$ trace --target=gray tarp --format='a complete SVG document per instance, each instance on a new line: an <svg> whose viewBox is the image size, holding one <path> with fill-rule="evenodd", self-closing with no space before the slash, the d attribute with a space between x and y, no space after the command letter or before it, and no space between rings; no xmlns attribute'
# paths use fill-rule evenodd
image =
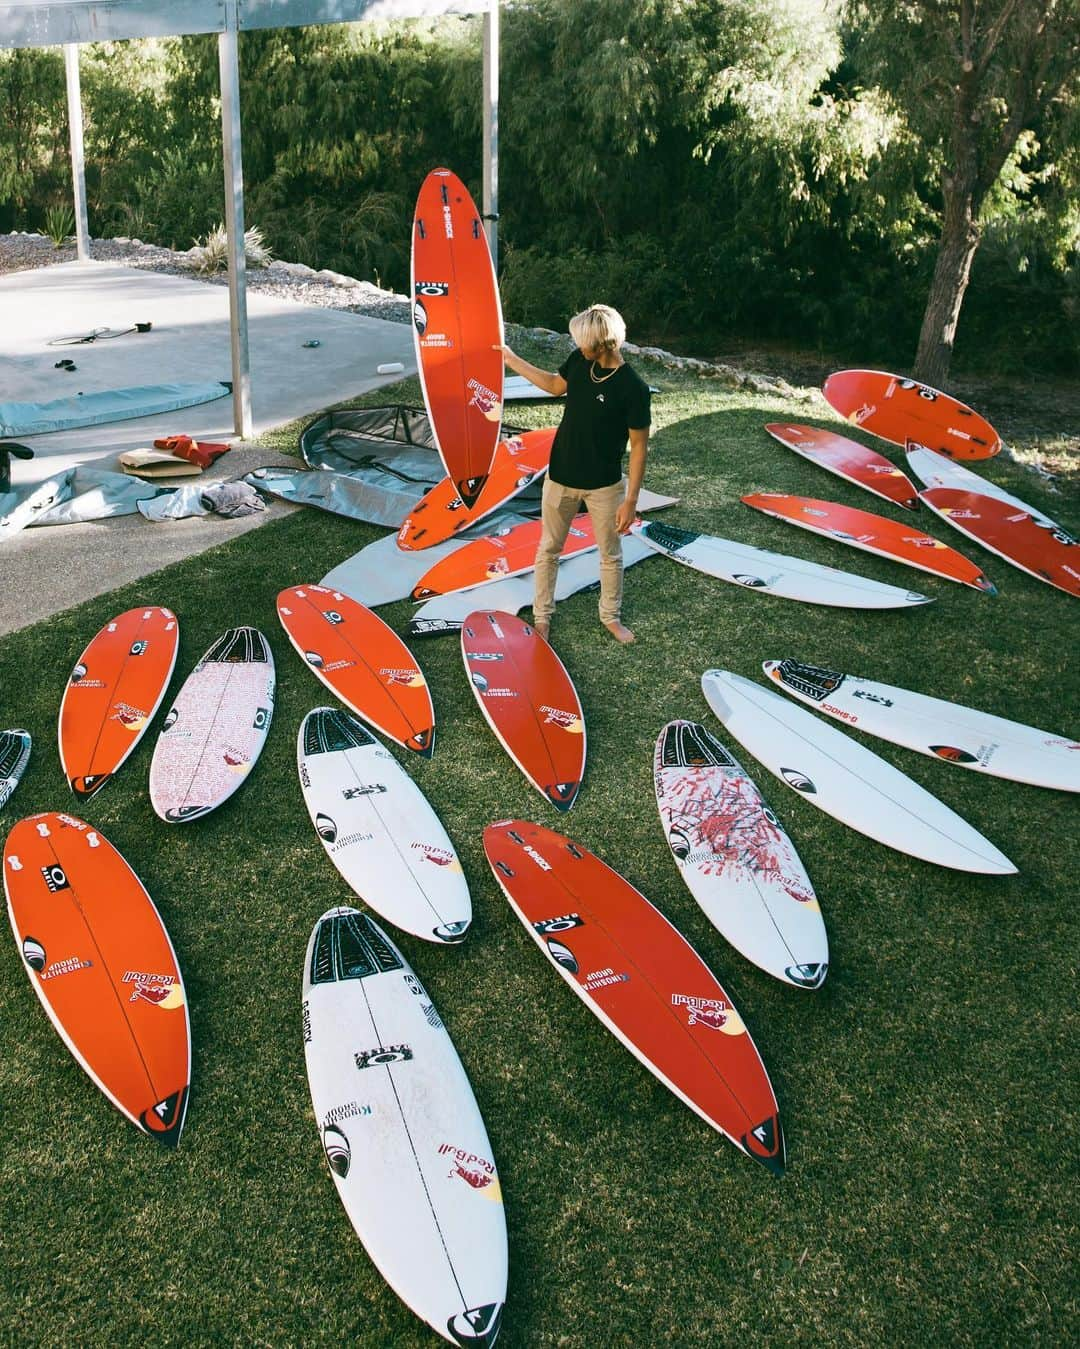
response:
<svg viewBox="0 0 1080 1349"><path fill-rule="evenodd" d="M12 439L164 413L216 400L231 392L232 385L226 382L211 381L195 383L171 383L118 389L66 397L40 403L0 402L0 438Z"/></svg>
<svg viewBox="0 0 1080 1349"><path fill-rule="evenodd" d="M19 487L0 495L0 543L29 526L73 523L135 513L139 500L147 500L172 489L143 482L124 474L80 466L68 469L40 483Z"/></svg>

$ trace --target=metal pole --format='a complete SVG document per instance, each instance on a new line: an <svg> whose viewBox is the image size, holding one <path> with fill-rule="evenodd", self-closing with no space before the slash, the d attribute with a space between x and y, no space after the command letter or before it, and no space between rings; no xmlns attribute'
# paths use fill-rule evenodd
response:
<svg viewBox="0 0 1080 1349"><path fill-rule="evenodd" d="M69 126L74 196L77 254L78 261L88 261L90 257L86 195L83 127L78 44L66 43L64 48Z"/></svg>
<svg viewBox="0 0 1080 1349"><path fill-rule="evenodd" d="M498 271L498 113L499 89L499 0L490 0L489 10L484 15L483 38L483 92L484 106L483 129L483 214L494 269Z"/></svg>
<svg viewBox="0 0 1080 1349"><path fill-rule="evenodd" d="M227 6L227 28L218 35L225 193L228 245L231 349L233 391L234 429L240 437L249 437L252 433L251 388L247 317L239 75L237 18L235 2Z"/></svg>

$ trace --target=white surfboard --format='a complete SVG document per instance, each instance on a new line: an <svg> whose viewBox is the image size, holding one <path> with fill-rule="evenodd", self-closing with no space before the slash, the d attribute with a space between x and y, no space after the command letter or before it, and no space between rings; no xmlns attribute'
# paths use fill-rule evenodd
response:
<svg viewBox="0 0 1080 1349"><path fill-rule="evenodd" d="M659 734L654 753L654 782L659 813L671 851L686 885L713 925L745 958L775 977L804 989L821 987L828 970L828 942L820 908L807 873L788 835L746 772L718 740L702 725L684 720L671 721Z"/></svg>
<svg viewBox="0 0 1080 1349"><path fill-rule="evenodd" d="M895 609L932 603L932 597L798 558L766 551L738 542L648 521L637 533L649 546L683 564L711 576L778 597L831 606L870 609Z"/></svg>
<svg viewBox="0 0 1080 1349"><path fill-rule="evenodd" d="M854 728L931 757L997 777L1065 791L1080 791L1080 742L972 708L878 682L790 660L762 662L765 673L784 692Z"/></svg>
<svg viewBox="0 0 1080 1349"><path fill-rule="evenodd" d="M381 1275L411 1310L450 1343L474 1349L489 1349L498 1334L507 1284L507 1236L500 1184L486 1130L470 1084L449 1035L422 984L380 926L353 908L336 908L324 914L315 925L308 944L303 979L303 1036L313 1109L330 1172L349 1219Z"/></svg>
<svg viewBox="0 0 1080 1349"><path fill-rule="evenodd" d="M1057 523L981 475L970 470L957 461L921 446L917 441L908 440L906 447L906 457L912 470L926 488L943 487L995 497L1027 513L1040 523L1058 529Z"/></svg>
<svg viewBox="0 0 1080 1349"><path fill-rule="evenodd" d="M306 806L327 854L352 890L383 917L406 932L432 942L455 943L464 939L472 919L471 899L461 863L447 833L423 793L392 756L359 721L344 711L323 706L310 712L301 724L297 745L298 771Z"/></svg>
<svg viewBox="0 0 1080 1349"><path fill-rule="evenodd" d="M32 741L28 731L19 728L0 731L0 809L2 809L20 782L30 757Z"/></svg>
<svg viewBox="0 0 1080 1349"><path fill-rule="evenodd" d="M180 689L162 725L150 767L150 801L157 815L168 823L187 822L203 816L222 804L241 786L261 753L272 719L275 689L275 670L272 652L264 635L255 628L241 627L227 630L206 652Z"/></svg>
<svg viewBox="0 0 1080 1349"><path fill-rule="evenodd" d="M1014 874L1017 868L993 845L951 809L894 767L838 730L776 694L734 673L711 669L702 676L702 689L712 711L744 746L776 776L812 804L861 833L896 850L944 867L993 875Z"/></svg>

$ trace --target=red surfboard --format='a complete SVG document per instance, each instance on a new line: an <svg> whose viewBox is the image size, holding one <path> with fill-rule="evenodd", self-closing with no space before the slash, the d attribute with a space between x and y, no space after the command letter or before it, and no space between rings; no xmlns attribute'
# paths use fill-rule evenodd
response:
<svg viewBox="0 0 1080 1349"><path fill-rule="evenodd" d="M533 570L542 531L542 521L536 520L521 523L467 543L432 566L417 582L412 592L412 598L418 601L504 579ZM573 519L561 556L568 557L597 547L590 517L586 511Z"/></svg>
<svg viewBox="0 0 1080 1349"><path fill-rule="evenodd" d="M993 585L977 566L957 551L907 524L824 500L775 493L757 493L741 497L743 503L768 515L854 547L968 586L987 593L996 593Z"/></svg>
<svg viewBox="0 0 1080 1349"><path fill-rule="evenodd" d="M395 742L428 758L434 746L434 710L426 680L407 646L374 612L342 593L315 585L300 585L280 591L277 600L278 615L287 636L313 673L360 718Z"/></svg>
<svg viewBox="0 0 1080 1349"><path fill-rule="evenodd" d="M148 728L164 696L176 662L178 646L178 623L169 609L149 606L128 610L108 622L86 647L71 673L61 703L59 718L59 754L70 789L79 797L90 798L107 783L133 751Z"/></svg>
<svg viewBox="0 0 1080 1349"><path fill-rule="evenodd" d="M955 459L975 460L988 458L1000 453L1002 440L990 423L966 405L947 394L909 379L885 372L864 370L845 370L830 375L823 386L824 397L841 416L877 436L902 447L908 439L915 439L928 448Z"/></svg>
<svg viewBox="0 0 1080 1349"><path fill-rule="evenodd" d="M404 550L419 550L436 545L480 521L523 490L548 468L556 427L523 433L498 443L490 471L471 509L466 506L449 478L444 478L427 493L404 520L397 535L397 546Z"/></svg>
<svg viewBox="0 0 1080 1349"><path fill-rule="evenodd" d="M493 873L519 918L561 975L611 1032L663 1083L702 1118L775 1174L782 1175L786 1151L775 1096L758 1051L726 992L690 944L641 893L589 851L564 836L535 824L513 819L489 825L484 834L485 851Z"/></svg>
<svg viewBox="0 0 1080 1349"><path fill-rule="evenodd" d="M1080 547L1077 540L1059 526L1038 520L1012 503L977 493L970 493L948 488L932 488L921 492L922 500L952 526L1020 570L1073 596L1080 596Z"/></svg>
<svg viewBox="0 0 1080 1349"><path fill-rule="evenodd" d="M10 922L30 980L49 1017L75 1059L107 1097L134 1125L166 1144L176 1146L184 1124L190 1084L190 1034L184 985L171 941L152 900L121 854L97 830L67 814L47 813L24 818L11 829L4 846L3 873Z"/></svg>
<svg viewBox="0 0 1080 1349"><path fill-rule="evenodd" d="M488 473L499 437L502 412L504 365L501 350L503 331L498 289L482 219L465 185L453 172L441 167L430 172L421 187L415 208L411 260L414 332L422 390L437 446L448 476L466 507L473 508Z"/></svg>
<svg viewBox="0 0 1080 1349"><path fill-rule="evenodd" d="M778 442L819 466L901 507L915 510L918 505L917 490L904 473L883 456L852 440L821 428L789 423L770 423L763 428Z"/></svg>
<svg viewBox="0 0 1080 1349"><path fill-rule="evenodd" d="M516 765L549 803L561 811L569 810L580 791L586 760L586 734L582 708L573 682L552 647L521 619L507 612L478 610L464 618L461 630L462 652L473 693L487 722Z"/></svg>

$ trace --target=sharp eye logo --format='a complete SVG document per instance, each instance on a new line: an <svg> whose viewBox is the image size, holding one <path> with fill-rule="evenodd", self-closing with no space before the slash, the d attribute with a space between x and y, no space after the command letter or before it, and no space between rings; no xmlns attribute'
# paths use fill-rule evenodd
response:
<svg viewBox="0 0 1080 1349"><path fill-rule="evenodd" d="M309 651L305 653L305 660L315 668L322 668L324 661L322 656L316 652Z"/></svg>
<svg viewBox="0 0 1080 1349"><path fill-rule="evenodd" d="M781 773L785 781L797 791L812 794L816 794L816 788L813 781L797 770L781 768Z"/></svg>
<svg viewBox="0 0 1080 1349"><path fill-rule="evenodd" d="M675 857L681 861L685 860L691 852L690 840L685 832L677 826L672 826L668 836L669 845Z"/></svg>
<svg viewBox="0 0 1080 1349"><path fill-rule="evenodd" d="M578 962L572 951L565 945L551 938L546 938L546 943L549 953L553 960L572 974L577 974L579 970Z"/></svg>
<svg viewBox="0 0 1080 1349"><path fill-rule="evenodd" d="M323 1132L323 1145L328 1164L336 1176L343 1178L347 1176L351 1162L351 1146L345 1134L333 1126L327 1126Z"/></svg>
<svg viewBox="0 0 1080 1349"><path fill-rule="evenodd" d="M69 882L63 869L58 865L48 865L41 868L42 875L50 892L55 893L69 887Z"/></svg>
<svg viewBox="0 0 1080 1349"><path fill-rule="evenodd" d="M148 640L142 639L134 642L131 646L129 651L129 655L134 656L139 656L145 653L148 647Z"/></svg>
<svg viewBox="0 0 1080 1349"><path fill-rule="evenodd" d="M733 578L736 583L748 587L765 587L765 581L761 578L746 574L734 574Z"/></svg>
<svg viewBox="0 0 1080 1349"><path fill-rule="evenodd" d="M930 750L939 757L950 762L968 764L978 762L977 757L962 749L954 746L931 745Z"/></svg>
<svg viewBox="0 0 1080 1349"><path fill-rule="evenodd" d="M388 1066L393 1063L410 1061L413 1057L413 1052L408 1044L400 1044L383 1047L381 1046L369 1051L358 1052L354 1056L357 1069L365 1069L371 1066Z"/></svg>
<svg viewBox="0 0 1080 1349"><path fill-rule="evenodd" d="M167 715L163 725L163 732L169 731L175 724L178 718L178 710L174 707Z"/></svg>
<svg viewBox="0 0 1080 1349"><path fill-rule="evenodd" d="M415 301L413 307L413 319L414 325L418 333L422 336L426 331L428 320L426 309L421 301Z"/></svg>
<svg viewBox="0 0 1080 1349"><path fill-rule="evenodd" d="M318 813L316 817L316 830L324 842L332 843L336 840L338 831L336 824L332 818L322 813Z"/></svg>
<svg viewBox="0 0 1080 1349"><path fill-rule="evenodd" d="M478 672L471 672L471 680L474 686L482 692L486 691L488 687L488 681L483 675Z"/></svg>
<svg viewBox="0 0 1080 1349"><path fill-rule="evenodd" d="M24 959L34 970L40 972L45 966L47 962L47 957L45 949L42 944L35 939L29 936L23 940L22 948Z"/></svg>
<svg viewBox="0 0 1080 1349"><path fill-rule="evenodd" d="M87 667L84 663L80 662L74 668L70 677L70 682L77 683L81 681L85 676L87 672Z"/></svg>
<svg viewBox="0 0 1080 1349"><path fill-rule="evenodd" d="M450 286L447 282L417 281L414 286L414 294L430 297L448 296Z"/></svg>

